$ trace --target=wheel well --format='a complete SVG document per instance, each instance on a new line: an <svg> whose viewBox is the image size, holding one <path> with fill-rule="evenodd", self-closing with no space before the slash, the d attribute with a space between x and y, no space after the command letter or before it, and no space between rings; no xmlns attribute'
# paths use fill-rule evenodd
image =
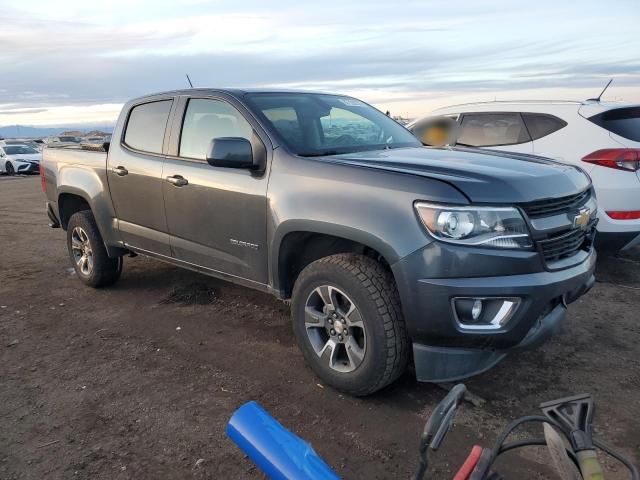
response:
<svg viewBox="0 0 640 480"><path fill-rule="evenodd" d="M374 259L390 270L387 260L376 250L358 242L339 237L311 232L293 232L286 235L280 246L278 265L279 290L285 299L290 298L297 277L304 268L311 263L324 257L340 253L356 253L368 256Z"/></svg>
<svg viewBox="0 0 640 480"><path fill-rule="evenodd" d="M87 201L81 196L73 194L61 194L58 199L58 206L60 217L61 226L66 231L68 223L72 215L80 211L87 210L91 210L91 208Z"/></svg>

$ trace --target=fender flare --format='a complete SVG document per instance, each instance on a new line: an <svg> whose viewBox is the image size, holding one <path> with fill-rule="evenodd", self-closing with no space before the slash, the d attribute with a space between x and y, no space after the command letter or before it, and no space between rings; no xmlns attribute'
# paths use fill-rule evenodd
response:
<svg viewBox="0 0 640 480"><path fill-rule="evenodd" d="M287 235L294 233L311 233L327 235L364 245L376 251L391 265L397 262L401 258L394 248L385 240L369 232L349 226L320 221L305 219L293 219L285 221L279 225L272 238L269 254L269 268L271 284L275 292L281 292L282 286L280 281L281 277L281 269L285 267L281 263L282 244Z"/></svg>

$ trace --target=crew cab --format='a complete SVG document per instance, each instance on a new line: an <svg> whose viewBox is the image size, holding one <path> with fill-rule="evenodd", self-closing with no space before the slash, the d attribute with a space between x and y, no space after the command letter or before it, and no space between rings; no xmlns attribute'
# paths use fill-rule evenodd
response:
<svg viewBox="0 0 640 480"><path fill-rule="evenodd" d="M106 151L46 147L40 171L50 225L66 230L69 257L79 279L90 287L107 287L119 278L126 254L141 254L270 293L291 303L293 331L307 363L326 384L354 395L367 395L398 379L412 358L419 381L450 381L477 374L493 366L512 350L534 347L561 325L569 305L593 286L596 252L592 246L597 207L590 179L581 169L535 156L464 148L425 148L408 130L366 103L348 96L315 93L257 90L190 89L150 95L130 101L123 108Z"/></svg>

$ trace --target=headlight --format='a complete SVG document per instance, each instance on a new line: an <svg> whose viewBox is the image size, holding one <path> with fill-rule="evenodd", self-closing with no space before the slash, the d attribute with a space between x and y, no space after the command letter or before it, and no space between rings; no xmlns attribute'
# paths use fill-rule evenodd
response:
<svg viewBox="0 0 640 480"><path fill-rule="evenodd" d="M526 223L517 209L510 207L494 207L450 206L416 202L415 207L420 218L430 234L439 240L452 243L502 248L530 248L532 244Z"/></svg>

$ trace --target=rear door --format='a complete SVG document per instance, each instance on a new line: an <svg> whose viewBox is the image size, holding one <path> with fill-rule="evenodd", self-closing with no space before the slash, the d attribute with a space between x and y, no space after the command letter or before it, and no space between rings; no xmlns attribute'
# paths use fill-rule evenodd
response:
<svg viewBox="0 0 640 480"><path fill-rule="evenodd" d="M107 164L107 175L112 200L116 214L119 232L126 245L150 252L166 256L171 256L164 206L162 172L165 148L165 134L174 102L173 97L155 97L132 106L127 115L120 130L113 135L121 141L111 143Z"/></svg>
<svg viewBox="0 0 640 480"><path fill-rule="evenodd" d="M268 279L266 237L267 185L268 173L256 174L244 169L213 167L206 162L206 152L211 139L222 137L241 137L250 140L254 149L263 148L265 144L255 132L256 123L240 105L231 103L232 99L217 97L192 98L182 97L172 132L171 151L165 162L163 186L168 227L173 253L178 260L224 274L266 284ZM183 179L176 183L175 178Z"/></svg>
<svg viewBox="0 0 640 480"><path fill-rule="evenodd" d="M533 153L533 144L520 113L508 112L484 112L480 113L465 113L461 116L458 136L456 145L479 147L523 153Z"/></svg>

